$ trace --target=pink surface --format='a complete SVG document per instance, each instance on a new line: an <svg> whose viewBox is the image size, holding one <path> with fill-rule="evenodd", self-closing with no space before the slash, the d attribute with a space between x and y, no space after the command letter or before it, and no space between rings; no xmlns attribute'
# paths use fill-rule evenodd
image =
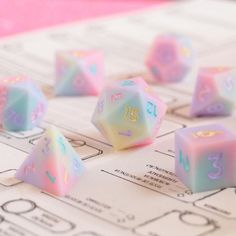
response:
<svg viewBox="0 0 236 236"><path fill-rule="evenodd" d="M78 20L110 14L127 11L139 9L157 4L165 0L0 0L0 36L5 36L35 29Z"/></svg>

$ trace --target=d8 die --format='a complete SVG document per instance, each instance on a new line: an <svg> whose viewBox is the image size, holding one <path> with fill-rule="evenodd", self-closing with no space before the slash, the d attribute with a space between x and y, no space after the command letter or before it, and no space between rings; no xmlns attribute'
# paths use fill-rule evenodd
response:
<svg viewBox="0 0 236 236"><path fill-rule="evenodd" d="M163 35L158 37L154 42L153 46L152 46L148 55L146 63L148 68L149 68L151 73L156 81L164 83L181 81L187 74L191 69L194 62L194 53L191 42L188 38L172 34Z"/></svg>
<svg viewBox="0 0 236 236"><path fill-rule="evenodd" d="M101 52L95 51L67 51L65 52L58 52L56 55L56 75L55 94L58 95L68 96L91 95L98 95L103 87L104 75L104 67L103 56Z"/></svg>
<svg viewBox="0 0 236 236"><path fill-rule="evenodd" d="M47 106L47 102L45 97L40 89L36 85L33 81L28 78L19 76L17 77L13 77L2 79L0 81L0 122L4 129L11 131L18 131L29 130L33 128L41 122L46 111Z"/></svg>
<svg viewBox="0 0 236 236"><path fill-rule="evenodd" d="M176 132L175 139L175 168L176 174L182 182L192 190L192 192L198 192L233 186L235 186L235 169L236 155L235 157L236 149L236 135L222 126L216 124L214 125L210 125L181 129Z"/></svg>
<svg viewBox="0 0 236 236"><path fill-rule="evenodd" d="M146 83L142 78L136 78L114 83L105 87L100 97L96 108L92 118L93 123L100 131L113 145L115 149L123 149L127 148L151 143L156 136L160 126L161 122L166 111L166 106L153 91L152 92Z"/></svg>
<svg viewBox="0 0 236 236"><path fill-rule="evenodd" d="M236 99L236 71L229 68L221 68L215 67L217 68L201 68L199 71L192 103L191 110L191 116L208 116L225 115L229 115L232 113Z"/></svg>

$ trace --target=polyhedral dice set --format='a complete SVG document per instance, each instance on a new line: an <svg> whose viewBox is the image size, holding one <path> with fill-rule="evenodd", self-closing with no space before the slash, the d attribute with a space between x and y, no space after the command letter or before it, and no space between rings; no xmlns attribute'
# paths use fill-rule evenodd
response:
<svg viewBox="0 0 236 236"><path fill-rule="evenodd" d="M57 53L55 60L56 77L54 91L56 96L81 96L100 95L92 117L92 122L105 138L118 150L142 146L152 143L156 138L167 109L166 105L141 77L137 77L111 83L104 86L104 61L102 52L93 50L71 50ZM175 137L175 171L180 180L194 192L204 191L227 187L235 186L236 148L236 134L220 125L209 125L205 126L193 127L177 130ZM63 196L74 189L84 170L84 165L79 155L56 127L51 126L40 139L27 158L17 170L16 178L52 194ZM47 100L38 86L29 78L18 76L0 79L0 123L3 129L15 132L19 131L30 130L41 123L47 108ZM236 71L231 68L208 67L199 69L191 107L191 117L229 115L233 113L236 97ZM195 60L195 53L191 42L188 38L172 34L166 34L158 37L154 42L147 57L146 64L153 78L156 83L170 83L182 81L192 70Z"/></svg>

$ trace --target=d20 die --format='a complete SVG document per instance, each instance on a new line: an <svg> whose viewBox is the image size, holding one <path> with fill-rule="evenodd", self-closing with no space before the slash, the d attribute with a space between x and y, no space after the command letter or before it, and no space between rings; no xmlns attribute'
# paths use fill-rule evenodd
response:
<svg viewBox="0 0 236 236"><path fill-rule="evenodd" d="M103 86L104 82L104 67L103 54L98 51L67 51L65 52L58 52L56 55L56 73L55 94L65 96L95 95L99 94Z"/></svg>
<svg viewBox="0 0 236 236"><path fill-rule="evenodd" d="M115 149L121 149L148 144L152 142L156 136L166 111L166 105L161 100L149 87L143 79L138 77L136 78L118 82L106 86L101 94L92 118L92 122L109 141L111 142Z"/></svg>
<svg viewBox="0 0 236 236"><path fill-rule="evenodd" d="M235 186L235 171L234 171L236 159L235 152L236 154L236 135L222 126L215 124L216 125L211 125L188 128L181 129L176 132L175 139L175 170L176 174L183 183L190 188L192 192L198 192L211 190L228 187Z"/></svg>
<svg viewBox="0 0 236 236"><path fill-rule="evenodd" d="M210 116L229 115L232 113L236 99L236 70L234 69L224 67L220 68L217 67L213 68L201 68L199 71L192 102L191 109L191 116Z"/></svg>
<svg viewBox="0 0 236 236"><path fill-rule="evenodd" d="M154 79L158 82L164 83L175 82L181 81L188 73L192 67L194 63L195 54L192 45L191 40L185 37L179 35L169 34L165 34L157 37L153 44L147 57L146 64L150 71Z"/></svg>
<svg viewBox="0 0 236 236"><path fill-rule="evenodd" d="M66 194L71 191L78 181L79 177L83 171L84 166L79 156L59 130L52 126L51 126L46 132L40 139L29 156L23 163L18 170L16 174L16 178L30 184L35 186L43 190L56 195L62 196Z"/></svg>
<svg viewBox="0 0 236 236"><path fill-rule="evenodd" d="M40 89L33 81L28 78L20 76L5 78L0 80L0 122L4 129L11 131L21 131L28 130L32 129L39 124L42 120L47 108L47 101L44 95Z"/></svg>

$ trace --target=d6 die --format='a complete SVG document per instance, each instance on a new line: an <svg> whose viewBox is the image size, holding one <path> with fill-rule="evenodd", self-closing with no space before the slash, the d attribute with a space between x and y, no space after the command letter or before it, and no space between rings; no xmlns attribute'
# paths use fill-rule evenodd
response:
<svg viewBox="0 0 236 236"><path fill-rule="evenodd" d="M194 53L191 42L188 38L172 34L168 34L166 35L162 35L158 37L154 42L153 46L152 46L148 55L146 63L154 79L158 82L166 83L171 82L177 82L182 80L187 74L191 69L194 62Z"/></svg>
<svg viewBox="0 0 236 236"><path fill-rule="evenodd" d="M176 174L182 182L192 190L192 192L198 192L233 186L235 185L235 171L234 171L236 159L235 152L236 154L236 135L222 126L217 124L211 125L181 129L176 132L175 139L175 168Z"/></svg>
<svg viewBox="0 0 236 236"><path fill-rule="evenodd" d="M0 122L4 129L11 131L18 131L29 130L33 128L41 122L46 111L47 106L47 102L45 97L41 90L36 85L33 81L28 78L21 76L12 77L6 78L0 80Z"/></svg>
<svg viewBox="0 0 236 236"><path fill-rule="evenodd" d="M55 94L65 96L94 95L98 95L103 87L104 75L104 67L103 56L101 52L97 51L68 51L64 52L58 52L56 55L56 75Z"/></svg>
<svg viewBox="0 0 236 236"><path fill-rule="evenodd" d="M229 68L221 68L218 67L214 68L201 68L199 71L196 85L191 108L191 116L207 116L226 115L230 115L234 108L234 104L236 100L236 70Z"/></svg>
<svg viewBox="0 0 236 236"><path fill-rule="evenodd" d="M160 126L161 122L166 111L166 106L153 91L152 92L146 83L142 78L136 78L114 83L105 87L100 97L96 108L92 118L93 123L100 131L113 145L117 149L124 149L130 147L151 143L156 136Z"/></svg>

